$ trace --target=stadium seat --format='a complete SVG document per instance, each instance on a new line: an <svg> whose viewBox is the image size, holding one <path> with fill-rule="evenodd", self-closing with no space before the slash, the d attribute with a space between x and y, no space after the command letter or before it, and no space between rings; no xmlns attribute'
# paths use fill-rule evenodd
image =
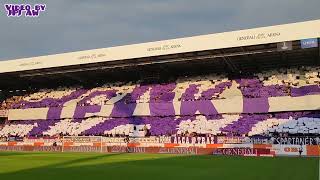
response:
<svg viewBox="0 0 320 180"><path fill-rule="evenodd" d="M139 82L116 82L89 89L81 87L63 87L56 89L44 89L22 96L17 96L9 98L2 103L1 109L24 109L43 108L47 111L57 111L58 115L48 116L44 119L34 120L26 119L22 121L9 121L0 131L0 136L16 135L21 136L38 136L42 135L53 136L57 134L80 135L99 135L103 134L115 136L119 135L140 136L146 136L146 129L152 136L177 134L181 135L194 133L215 135L222 134L235 134L242 136L266 135L283 132L291 134L319 134L320 128L320 113L309 111L268 112L268 106L261 113L250 112L245 102L249 99L258 99L267 100L276 97L302 97L310 95L320 95L320 90L319 86L320 80L319 72L320 68L316 67L299 67L301 68L283 69L260 72L250 76L231 79L224 74L212 74L201 76L180 78L173 82L154 84L139 84ZM214 103L218 100L230 101L235 98L242 98L244 111L239 113L205 114L198 111L193 115L170 114L165 116L160 116L149 114L142 116L124 116L106 117L97 115L87 116L85 111L82 118L63 117L59 113L64 108L91 107L93 115L96 107L114 107L117 103L126 109L122 112L110 112L117 115L131 111L130 107L145 107L150 103L167 103L203 101L209 101ZM253 103L253 109L255 109L259 105ZM181 109L179 105L174 110Z"/></svg>

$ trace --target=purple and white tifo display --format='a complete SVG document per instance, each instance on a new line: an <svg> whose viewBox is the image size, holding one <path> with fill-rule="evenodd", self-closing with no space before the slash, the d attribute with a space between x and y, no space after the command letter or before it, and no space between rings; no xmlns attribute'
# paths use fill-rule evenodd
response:
<svg viewBox="0 0 320 180"><path fill-rule="evenodd" d="M296 69L276 72L258 74L249 78L229 79L221 75L211 75L199 77L180 79L173 83L145 85L125 83L108 84L104 86L90 89L76 88L66 88L51 90L44 90L25 96L9 110L9 119L11 123L5 126L0 132L0 136L11 134L22 136L29 135L53 135L61 133L71 135L98 135L102 134L144 136L147 128L149 135L166 135L191 133L217 135L217 134L258 135L279 132L294 134L320 134L320 112L318 112L320 105L319 68L308 68L303 70Z"/></svg>
<svg viewBox="0 0 320 180"><path fill-rule="evenodd" d="M19 17L23 16L28 17L39 17L40 13L45 11L46 9L46 4L37 4L33 5L27 4L4 4L4 7L7 13L7 16L10 17Z"/></svg>

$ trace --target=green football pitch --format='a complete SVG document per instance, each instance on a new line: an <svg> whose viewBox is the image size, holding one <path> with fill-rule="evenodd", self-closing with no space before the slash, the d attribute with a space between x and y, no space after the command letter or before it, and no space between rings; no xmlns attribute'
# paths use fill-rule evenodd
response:
<svg viewBox="0 0 320 180"><path fill-rule="evenodd" d="M319 180L319 158L299 158L279 157L275 158L249 157L196 156L183 156L159 154L108 154L86 153L33 153L11 152L0 152L0 180L65 180L93 180L97 179L116 180L134 179L145 180L166 180L170 179L183 180L211 179L228 180L301 180Z"/></svg>

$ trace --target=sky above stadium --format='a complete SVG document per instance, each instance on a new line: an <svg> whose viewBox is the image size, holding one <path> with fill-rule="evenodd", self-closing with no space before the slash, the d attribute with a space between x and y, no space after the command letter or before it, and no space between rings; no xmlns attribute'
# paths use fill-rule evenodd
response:
<svg viewBox="0 0 320 180"><path fill-rule="evenodd" d="M161 40L228 31L281 24L320 19L320 0L228 0L224 1L218 0L44 0L40 1L32 0L1 0L0 13L0 60L5 60L28 57L107 47ZM46 3L46 11L41 13L38 18L22 17L7 17L7 13L4 6L5 3L30 3L28 4L42 3Z"/></svg>

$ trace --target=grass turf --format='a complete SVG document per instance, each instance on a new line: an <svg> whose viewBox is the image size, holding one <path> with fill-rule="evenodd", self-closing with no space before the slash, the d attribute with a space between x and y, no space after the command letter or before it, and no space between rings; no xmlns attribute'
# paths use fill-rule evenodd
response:
<svg viewBox="0 0 320 180"><path fill-rule="evenodd" d="M176 179L191 180L204 179L239 180L243 179L250 180L318 180L319 170L319 158L296 158L282 157L272 158L238 157L204 156L183 156L160 154L108 154L86 153L44 153L0 152L0 180L27 180L31 179L56 180L85 180L104 179L113 180L111 179L122 180L128 179L132 180L136 179L143 180L160 180Z"/></svg>

